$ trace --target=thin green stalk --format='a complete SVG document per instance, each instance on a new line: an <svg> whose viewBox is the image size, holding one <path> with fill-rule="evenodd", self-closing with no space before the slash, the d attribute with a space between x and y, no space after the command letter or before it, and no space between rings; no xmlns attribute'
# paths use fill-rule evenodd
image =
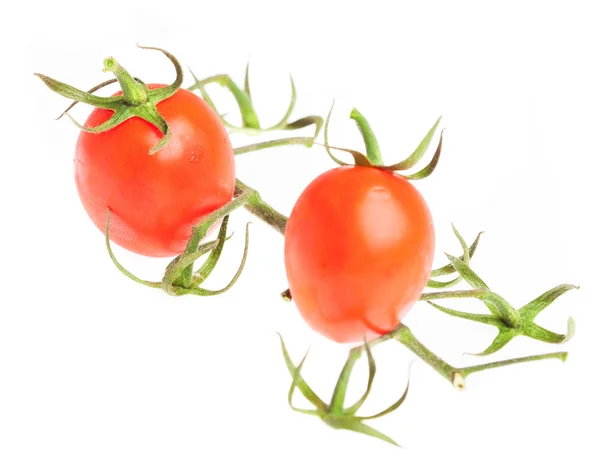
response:
<svg viewBox="0 0 600 466"><path fill-rule="evenodd" d="M288 218L279 212L263 200L259 193L245 184L237 178L236 183L236 192L252 192L244 206L245 209L269 225L281 234L284 234ZM314 142L314 138L310 137L292 137L262 142L240 147L234 149L234 155L239 155L263 149L289 145L304 145L310 148Z"/></svg>
<svg viewBox="0 0 600 466"><path fill-rule="evenodd" d="M134 106L143 104L149 99L146 91L146 87L135 80L126 69L121 66L113 57L109 57L104 60L104 71L110 71L115 75L122 89L125 102L129 105Z"/></svg>
<svg viewBox="0 0 600 466"><path fill-rule="evenodd" d="M314 142L314 138L310 137L294 137L290 138L285 138L269 141L262 142L240 147L234 149L234 155L239 155L251 152L262 149L275 147L289 145L301 144L307 147L311 147Z"/></svg>
<svg viewBox="0 0 600 466"><path fill-rule="evenodd" d="M460 369L460 370L464 377L472 373L473 373L485 370L523 362L550 359L559 359L564 362L565 362L568 356L568 352L554 352L556 353L551 353L511 359L495 362L467 367Z"/></svg>

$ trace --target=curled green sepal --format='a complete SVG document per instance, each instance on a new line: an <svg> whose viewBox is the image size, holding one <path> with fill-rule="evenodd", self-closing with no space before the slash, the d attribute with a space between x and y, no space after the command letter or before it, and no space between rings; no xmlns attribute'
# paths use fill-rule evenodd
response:
<svg viewBox="0 0 600 466"><path fill-rule="evenodd" d="M472 286L473 290L423 293L420 299L426 301L435 308L449 315L494 326L498 329L498 334L492 343L484 350L476 355L487 355L497 352L517 336L525 336L548 343L557 344L566 342L574 335L575 325L573 318L569 316L566 334L559 334L537 325L534 320L537 315L563 294L579 287L568 284L562 284L555 287L518 309L509 304L506 300L490 290L488 286L481 279L463 260L447 254L450 263L467 283ZM431 302L434 300L448 298L476 298L485 303L492 315L468 313L456 310Z"/></svg>
<svg viewBox="0 0 600 466"><path fill-rule="evenodd" d="M381 412L367 416L357 416L357 412L362 406L370 394L376 371L376 365L369 344L365 342L363 346L354 348L350 353L337 381L330 403L324 402L310 387L301 375L301 370L306 358L306 354L299 365L295 366L290 357L281 334L279 335L282 351L287 369L293 379L288 394L288 403L294 411L319 417L328 425L336 429L344 429L364 434L382 440L395 446L399 446L395 441L383 433L364 423L364 421L375 419L395 411L405 401L408 391L408 384L399 399ZM369 370L367 385L363 394L357 402L346 408L344 407L348 385L354 365L361 355L363 351L367 354ZM305 409L294 406L293 401L293 396L296 389L300 391L304 397L316 409Z"/></svg>
<svg viewBox="0 0 600 466"><path fill-rule="evenodd" d="M407 175L399 174L407 179L412 180L420 180L426 178L432 174L437 166L440 158L441 154L443 139L443 134L444 130L442 130L440 134L438 145L430 162L424 168L417 172L413 174ZM387 169L392 171L397 172L397 169L394 169L393 166L390 168L386 167Z"/></svg>
<svg viewBox="0 0 600 466"><path fill-rule="evenodd" d="M221 74L202 79L198 79L196 75L190 70L195 83L187 89L191 91L198 90L204 99L219 115L224 125L232 132L239 131L254 134L271 131L282 130L295 130L314 125L315 129L313 140L318 136L323 124L322 117L314 115L301 118L294 121L288 121L295 107L297 97L297 93L294 81L290 74L291 96L290 102L284 114L276 124L265 128L261 126L253 101L250 88L249 71L249 62L245 71L244 86L242 90L229 75ZM235 100L239 110L242 122L241 126L236 126L225 120L224 116L217 108L206 88L210 84L217 84L225 88L231 93Z"/></svg>
<svg viewBox="0 0 600 466"><path fill-rule="evenodd" d="M113 263L117 268L120 271L126 276L137 283L153 288L160 288L162 283L141 279L129 271L123 266L120 263L115 256L110 243L110 238L109 234L111 213L110 209L107 209L107 219L105 229L105 244L110 258Z"/></svg>
<svg viewBox="0 0 600 466"><path fill-rule="evenodd" d="M454 225L452 225L452 229L462 248L463 254L460 258L468 265L477 248L480 237L482 233L480 232L470 247L469 248L461 235ZM462 280L462 276L460 275L449 281L441 281L429 279L426 286L430 288L440 289L445 288L449 288L457 284ZM448 264L448 265L438 269L433 270L430 275L435 277L449 274L456 271L452 265L453 264Z"/></svg>
<svg viewBox="0 0 600 466"><path fill-rule="evenodd" d="M389 168L395 170L404 170L409 169L415 166L422 158L428 149L442 117L440 116L432 127L425 136L411 155L406 159L400 162L390 166Z"/></svg>
<svg viewBox="0 0 600 466"><path fill-rule="evenodd" d="M246 263L249 246L249 229L250 223L247 222L245 232L245 242L244 249L241 261L236 272L227 285L217 290L212 290L200 287L194 282L189 286L185 288L171 285L166 293L170 294L174 294L178 296L189 294L200 296L214 296L224 293L233 287L241 275ZM163 289L168 286L168 282L162 281ZM199 246L199 255L203 255L200 252L204 245ZM210 264L207 268L214 269L214 265ZM213 251L216 249L210 249ZM194 262L188 262L189 264Z"/></svg>
<svg viewBox="0 0 600 466"><path fill-rule="evenodd" d="M180 87L183 81L183 74L181 66L176 58L162 48L137 46L143 49L156 50L162 52L172 63L175 68L176 75L175 81L170 85L154 89L150 89L140 80L131 76L113 57L109 57L104 60L104 71L111 72L115 75L124 94L118 96L102 97L92 94L97 90L115 81L110 80L92 88L89 92L82 91L74 87L38 73L35 74L53 91L74 101L60 116L67 115L81 130L92 133L102 133L112 129L129 119L136 116L147 121L159 129L164 136L149 150L149 154L153 154L164 148L170 139L171 133L168 124L158 111L156 105L160 102L172 96ZM78 101L99 108L110 109L113 113L107 121L95 127L87 127L80 124L73 119L68 112Z"/></svg>
<svg viewBox="0 0 600 466"><path fill-rule="evenodd" d="M217 239L217 244L215 248L211 250L208 257L199 269L193 274L192 283L197 286L201 285L210 275L215 268L220 258L226 241L230 239L233 235L227 236L227 227L229 216L225 216L222 221L222 222Z"/></svg>
<svg viewBox="0 0 600 466"><path fill-rule="evenodd" d="M396 173L397 175L409 180L418 180L423 179L432 174L438 164L441 154L443 139L443 130L441 131L437 148L430 162L423 168L415 173L409 174L400 173L413 167L421 160L428 149L442 117L439 117L433 126L419 144L413 153L406 159L401 162L391 165L384 165L378 142L372 129L366 118L354 107L351 112L350 118L355 121L362 136L366 147L366 155L358 151L329 145L329 124L333 108L333 103L324 124L324 145L330 158L336 163L341 166L352 165L334 156L330 149L343 151L352 155L355 166L373 167L384 170Z"/></svg>
<svg viewBox="0 0 600 466"><path fill-rule="evenodd" d="M446 265L437 269L432 270L430 277L438 277L448 275L456 272L455 268L450 263ZM469 248L469 256L471 259L474 255L478 247L481 235L484 233L480 232ZM464 255L459 258L464 261Z"/></svg>

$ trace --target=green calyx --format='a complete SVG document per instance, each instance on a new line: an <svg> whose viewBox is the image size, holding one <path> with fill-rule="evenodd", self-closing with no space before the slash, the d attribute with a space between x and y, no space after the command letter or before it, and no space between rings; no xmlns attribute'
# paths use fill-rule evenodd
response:
<svg viewBox="0 0 600 466"><path fill-rule="evenodd" d="M330 149L339 150L351 154L354 160L354 165L381 169L393 172L402 177L411 180L419 180L427 177L432 174L438 164L441 153L443 138L443 130L440 134L438 146L430 162L422 169L411 174L400 173L414 167L423 157L427 151L440 122L440 116L410 156L398 163L391 165L384 165L378 142L372 129L366 118L355 108L351 110L350 118L355 121L362 136L366 147L366 155L358 151L329 145L329 123L333 109L333 103L324 124L324 146L328 154L333 161L342 166L352 165L341 160L334 156Z"/></svg>
<svg viewBox="0 0 600 466"><path fill-rule="evenodd" d="M498 329L498 334L492 343L483 351L476 354L481 356L495 353L517 336L524 336L548 343L555 344L565 343L573 336L575 329L575 322L570 316L567 323L567 332L563 334L556 333L540 326L534 322L537 315L563 294L579 287L568 284L561 284L544 293L518 309L514 307L505 299L491 290L488 286L470 267L469 262L477 247L481 232L469 249L462 237L455 228L454 233L463 247L463 255L459 258L446 253L449 264L432 272L435 277L455 272L459 275L453 281L443 282L430 280L426 286L433 288L448 288L463 280L470 286L470 290L447 291L423 293L419 300L424 301L439 310L449 315L493 326ZM464 312L445 307L433 302L434 300L447 298L474 298L483 302L489 310L491 314L477 314Z"/></svg>
<svg viewBox="0 0 600 466"><path fill-rule="evenodd" d="M379 413L367 416L358 416L357 413L366 401L370 393L376 372L376 364L370 349L370 345L365 342L364 346L355 348L351 351L338 379L330 403L325 403L308 385L301 375L301 370L308 352L297 367L295 366L290 357L283 339L280 334L281 346L285 362L292 379L292 383L288 393L288 402L293 411L316 416L335 429L345 429L374 437L396 446L399 446L395 441L383 433L364 423L364 421L376 419L394 411L404 402L408 393L408 384L399 399ZM367 385L363 395L351 406L345 407L347 389L352 371L356 362L361 356L363 351L367 353L369 370ZM313 405L315 409L304 409L295 407L293 403L293 396L297 387L305 398Z"/></svg>
<svg viewBox="0 0 600 466"><path fill-rule="evenodd" d="M86 92L41 74L35 73L52 91L75 101L59 117L67 115L81 130L92 133L100 133L111 130L129 118L138 117L147 121L159 129L163 136L155 146L150 149L149 153L153 154L165 147L169 140L171 134L168 124L158 111L156 105L160 102L172 96L180 88L183 81L183 74L181 66L176 58L165 50L159 48L138 46L141 48L160 51L169 58L176 70L176 79L171 85L155 89L149 89L144 82L131 76L114 58L110 57L104 60L104 71L113 73L117 78L102 83ZM86 127L78 123L67 112L78 102L86 103L95 107L108 109L113 111L112 115L106 122L94 127ZM118 96L102 97L92 94L97 90L116 81L120 84L123 94Z"/></svg>
<svg viewBox="0 0 600 466"><path fill-rule="evenodd" d="M292 121L288 121L295 107L297 95L293 79L290 75L291 89L291 100L283 117L274 125L267 127L261 127L258 115L254 106L250 87L249 74L249 64L247 64L245 72L244 89L240 88L229 75L223 74L212 76L201 80L190 70L195 83L187 89L191 91L198 90L204 99L220 117L226 128L233 132L244 132L250 134L258 134L264 132L280 130L297 130L312 125L316 126L313 139L317 137L323 124L322 117L315 115L305 117ZM209 84L217 84L227 89L233 96L238 106L242 122L241 126L236 126L227 121L224 116L216 107L206 88Z"/></svg>

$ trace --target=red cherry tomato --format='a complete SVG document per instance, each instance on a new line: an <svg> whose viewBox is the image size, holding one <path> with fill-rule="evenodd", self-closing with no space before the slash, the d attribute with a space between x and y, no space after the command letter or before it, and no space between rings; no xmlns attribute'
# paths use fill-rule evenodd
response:
<svg viewBox="0 0 600 466"><path fill-rule="evenodd" d="M226 131L218 116L202 99L187 90L179 89L173 96L156 104L158 111L168 123L172 133L170 140L164 148L152 155L147 152L164 136L155 126L137 117L127 120L109 131L96 134L81 131L76 147L75 176L78 191L85 210L99 229L105 231L108 207L111 212L110 239L126 249L140 254L158 257L173 256L182 252L191 234L191 228L204 217L231 200L235 186L235 172L233 151ZM109 110L95 108L84 125L92 127L105 122L113 113ZM149 84L150 89L162 86Z"/></svg>
<svg viewBox="0 0 600 466"><path fill-rule="evenodd" d="M292 297L305 320L313 329L338 342L354 342L386 333L395 327L418 299L429 278L434 252L434 229L429 209L420 193L405 179L380 169L364 167L341 167L326 172L315 179L303 192L294 207L285 231L285 264Z"/></svg>

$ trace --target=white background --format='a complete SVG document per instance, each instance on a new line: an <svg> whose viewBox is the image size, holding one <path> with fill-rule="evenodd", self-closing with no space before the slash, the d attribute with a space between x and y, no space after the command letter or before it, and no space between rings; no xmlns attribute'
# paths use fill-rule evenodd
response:
<svg viewBox="0 0 600 466"><path fill-rule="evenodd" d="M93 465L350 464L362 465L382 461L404 464L594 464L598 457L597 304L598 129L599 115L598 28L592 2L371 2L148 2L134 6L124 2L34 2L3 13L1 206L0 389L0 465ZM571 314L578 323L568 362L546 361L473 375L460 393L419 360L413 366L409 399L396 413L371 423L406 447L400 450L368 437L329 428L316 419L291 412L286 400L289 381L275 332L282 332L296 361L311 347L304 374L320 395L329 397L348 348L322 340L307 328L292 305L281 302L277 293L286 288L281 237L255 219L251 228L251 250L245 273L231 293L213 298L173 298L133 283L113 268L101 237L79 203L73 180L73 151L78 130L67 121L52 120L69 102L46 89L32 74L37 71L86 89L108 78L101 71L103 58L111 54L145 82L172 82L172 68L160 53L136 49L135 43L168 49L201 77L227 72L241 82L246 61L250 57L256 104L264 123L275 122L286 107L289 94L287 72L294 74L299 95L295 116L327 112L333 97L337 102L331 129L331 143L361 149L360 137L347 115L354 105L369 118L389 163L406 157L441 113L446 130L443 157L433 177L418 183L435 217L438 265L445 251L459 253L449 225L454 221L469 242L480 229L486 231L472 266L497 291L518 307L559 283L581 284L581 290L568 293L540 315L537 322L562 333ZM316 175L333 166L322 149L289 148L244 155L238 159L238 175L287 215L304 186ZM426 345L457 366L481 361L461 353L482 351L495 335L492 328L451 318L419 303L405 321ZM390 404L403 390L412 354L392 341L374 351L380 367L367 413ZM243 247L242 230L250 216L240 211L231 220L236 234L209 286L221 287L234 272ZM115 247L123 263L144 278L159 279L166 261L141 258ZM565 349L518 338L494 357L498 359ZM365 382L364 365L358 365L350 395L359 394ZM483 310L477 303L462 302L462 310ZM89 109L81 106L73 114L83 121ZM236 136L235 146L256 141Z"/></svg>

